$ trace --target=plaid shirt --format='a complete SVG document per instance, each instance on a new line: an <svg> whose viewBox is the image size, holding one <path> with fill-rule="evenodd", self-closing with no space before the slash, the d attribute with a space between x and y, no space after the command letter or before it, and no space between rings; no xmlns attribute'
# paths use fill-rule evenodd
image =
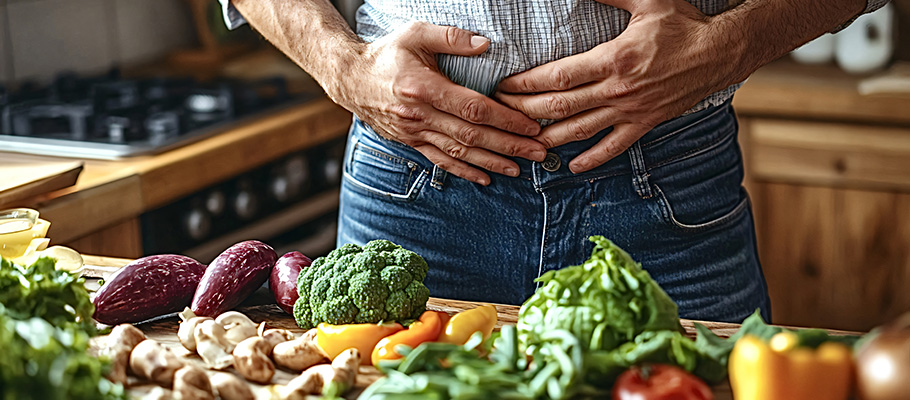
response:
<svg viewBox="0 0 910 400"><path fill-rule="evenodd" d="M367 0L356 13L357 32L365 41L372 41L411 21L421 21L441 25L453 26L472 31L491 39L490 48L480 56L470 57L438 55L438 63L440 68L452 81L487 95L491 94L503 78L564 57L584 52L619 35L627 26L630 16L628 12L590 0L564 0L560 1L540 0L466 0L462 1L442 0ZM686 0L707 15L715 15L740 2L735 0ZM740 83L710 95L686 113L691 113L713 105L719 105L732 97ZM220 0L224 6L225 21L231 29L245 22L227 0ZM867 0L866 12L871 12L883 6L889 0Z"/></svg>

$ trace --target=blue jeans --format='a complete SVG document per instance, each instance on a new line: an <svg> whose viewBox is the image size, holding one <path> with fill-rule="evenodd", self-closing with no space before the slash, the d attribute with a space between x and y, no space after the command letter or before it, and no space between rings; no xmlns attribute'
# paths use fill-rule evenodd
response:
<svg viewBox="0 0 910 400"><path fill-rule="evenodd" d="M521 305L536 289L535 279L548 270L579 264L588 258L593 247L588 236L603 235L630 253L678 304L681 317L719 321L740 322L759 307L770 321L770 302L756 251L754 227L749 199L742 186L743 166L737 139L738 126L730 103L668 121L653 129L622 155L591 171L575 175L568 170L567 162L610 132L610 128L585 141L571 143L549 150L557 155L562 164L552 173L539 163L516 158L522 173L514 178L491 173L491 185L484 187L449 174L406 145L382 138L356 118L349 133L341 192L338 243L363 243L375 239L388 239L425 257L430 267L426 283L434 297Z"/></svg>

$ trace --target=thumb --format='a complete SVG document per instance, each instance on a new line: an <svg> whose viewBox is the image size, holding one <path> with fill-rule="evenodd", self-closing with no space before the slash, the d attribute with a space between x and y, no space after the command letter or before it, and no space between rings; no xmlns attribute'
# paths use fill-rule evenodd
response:
<svg viewBox="0 0 910 400"><path fill-rule="evenodd" d="M415 36L411 37L417 45L428 52L438 54L447 54L467 56L479 55L488 49L490 43L490 39L466 30L454 27L429 24L420 24L414 31L409 33Z"/></svg>

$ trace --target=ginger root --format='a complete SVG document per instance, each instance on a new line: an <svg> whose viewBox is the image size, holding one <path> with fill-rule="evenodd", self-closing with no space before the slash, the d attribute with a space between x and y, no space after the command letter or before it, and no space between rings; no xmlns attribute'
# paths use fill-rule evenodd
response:
<svg viewBox="0 0 910 400"><path fill-rule="evenodd" d="M275 345L271 355L276 363L283 367L297 371L302 371L327 359L327 355L317 343L314 336L304 334L299 338L289 341L282 342Z"/></svg>
<svg viewBox="0 0 910 400"><path fill-rule="evenodd" d="M245 378L250 381L262 384L270 382L275 372L275 364L270 360L268 355L272 351L272 347L266 339L258 336L254 336L246 339L238 344L233 351L233 363L236 370Z"/></svg>
<svg viewBox="0 0 910 400"><path fill-rule="evenodd" d="M354 384L360 364L360 354L356 348L350 348L339 354L331 364L323 364L310 367L301 374L293 379L286 385L278 389L279 394L282 399L291 400L306 399L308 395L317 394L332 398L339 397L348 391Z"/></svg>
<svg viewBox="0 0 910 400"><path fill-rule="evenodd" d="M269 355L271 356L271 352L278 343L294 340L295 336L293 332L285 329L268 329L264 321L259 326L258 331L258 335L264 339L269 343L270 347Z"/></svg>

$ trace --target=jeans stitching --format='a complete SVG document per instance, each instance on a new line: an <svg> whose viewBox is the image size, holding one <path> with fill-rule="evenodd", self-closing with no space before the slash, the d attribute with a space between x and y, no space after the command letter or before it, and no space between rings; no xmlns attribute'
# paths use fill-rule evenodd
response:
<svg viewBox="0 0 910 400"><path fill-rule="evenodd" d="M354 144L350 157L349 163L343 170L343 177L349 181L354 187L374 195L401 201L413 201L419 193L419 187L427 175L425 170L421 173L411 182L414 172L417 171L419 164L410 160L383 152L361 143L358 139ZM410 184L407 187L406 193L402 194L381 190L355 178L351 173L349 166L353 164L354 157L359 148L364 153L380 160L388 161L406 167L408 171L407 180Z"/></svg>
<svg viewBox="0 0 910 400"><path fill-rule="evenodd" d="M706 120L727 109L728 108L722 106L707 115L692 122L683 127L661 136L641 145L642 148L648 147L652 145L668 139L701 123Z"/></svg>
<svg viewBox="0 0 910 400"><path fill-rule="evenodd" d="M740 216L747 208L750 203L750 199L747 195L730 211L713 220L702 223L694 224L686 224L677 220L674 214L672 206L664 193L657 184L653 184L658 195L658 200L662 213L666 219L674 228L685 231L692 232L698 232L712 229L721 226L730 221ZM744 194L744 189L740 186L739 195Z"/></svg>
<svg viewBox="0 0 910 400"><path fill-rule="evenodd" d="M736 130L732 129L729 133L725 134L716 140L709 143L703 146L672 157L668 158L656 163L648 169L651 170L677 162L685 160L714 150L720 147L732 139L736 138Z"/></svg>
<svg viewBox="0 0 910 400"><path fill-rule="evenodd" d="M537 278L542 276L545 263L545 250L548 243L548 237L547 233L549 229L549 200L547 192L542 191L540 192L543 197L543 228L541 238L541 243ZM539 282L535 282L535 289L540 289L541 283Z"/></svg>

